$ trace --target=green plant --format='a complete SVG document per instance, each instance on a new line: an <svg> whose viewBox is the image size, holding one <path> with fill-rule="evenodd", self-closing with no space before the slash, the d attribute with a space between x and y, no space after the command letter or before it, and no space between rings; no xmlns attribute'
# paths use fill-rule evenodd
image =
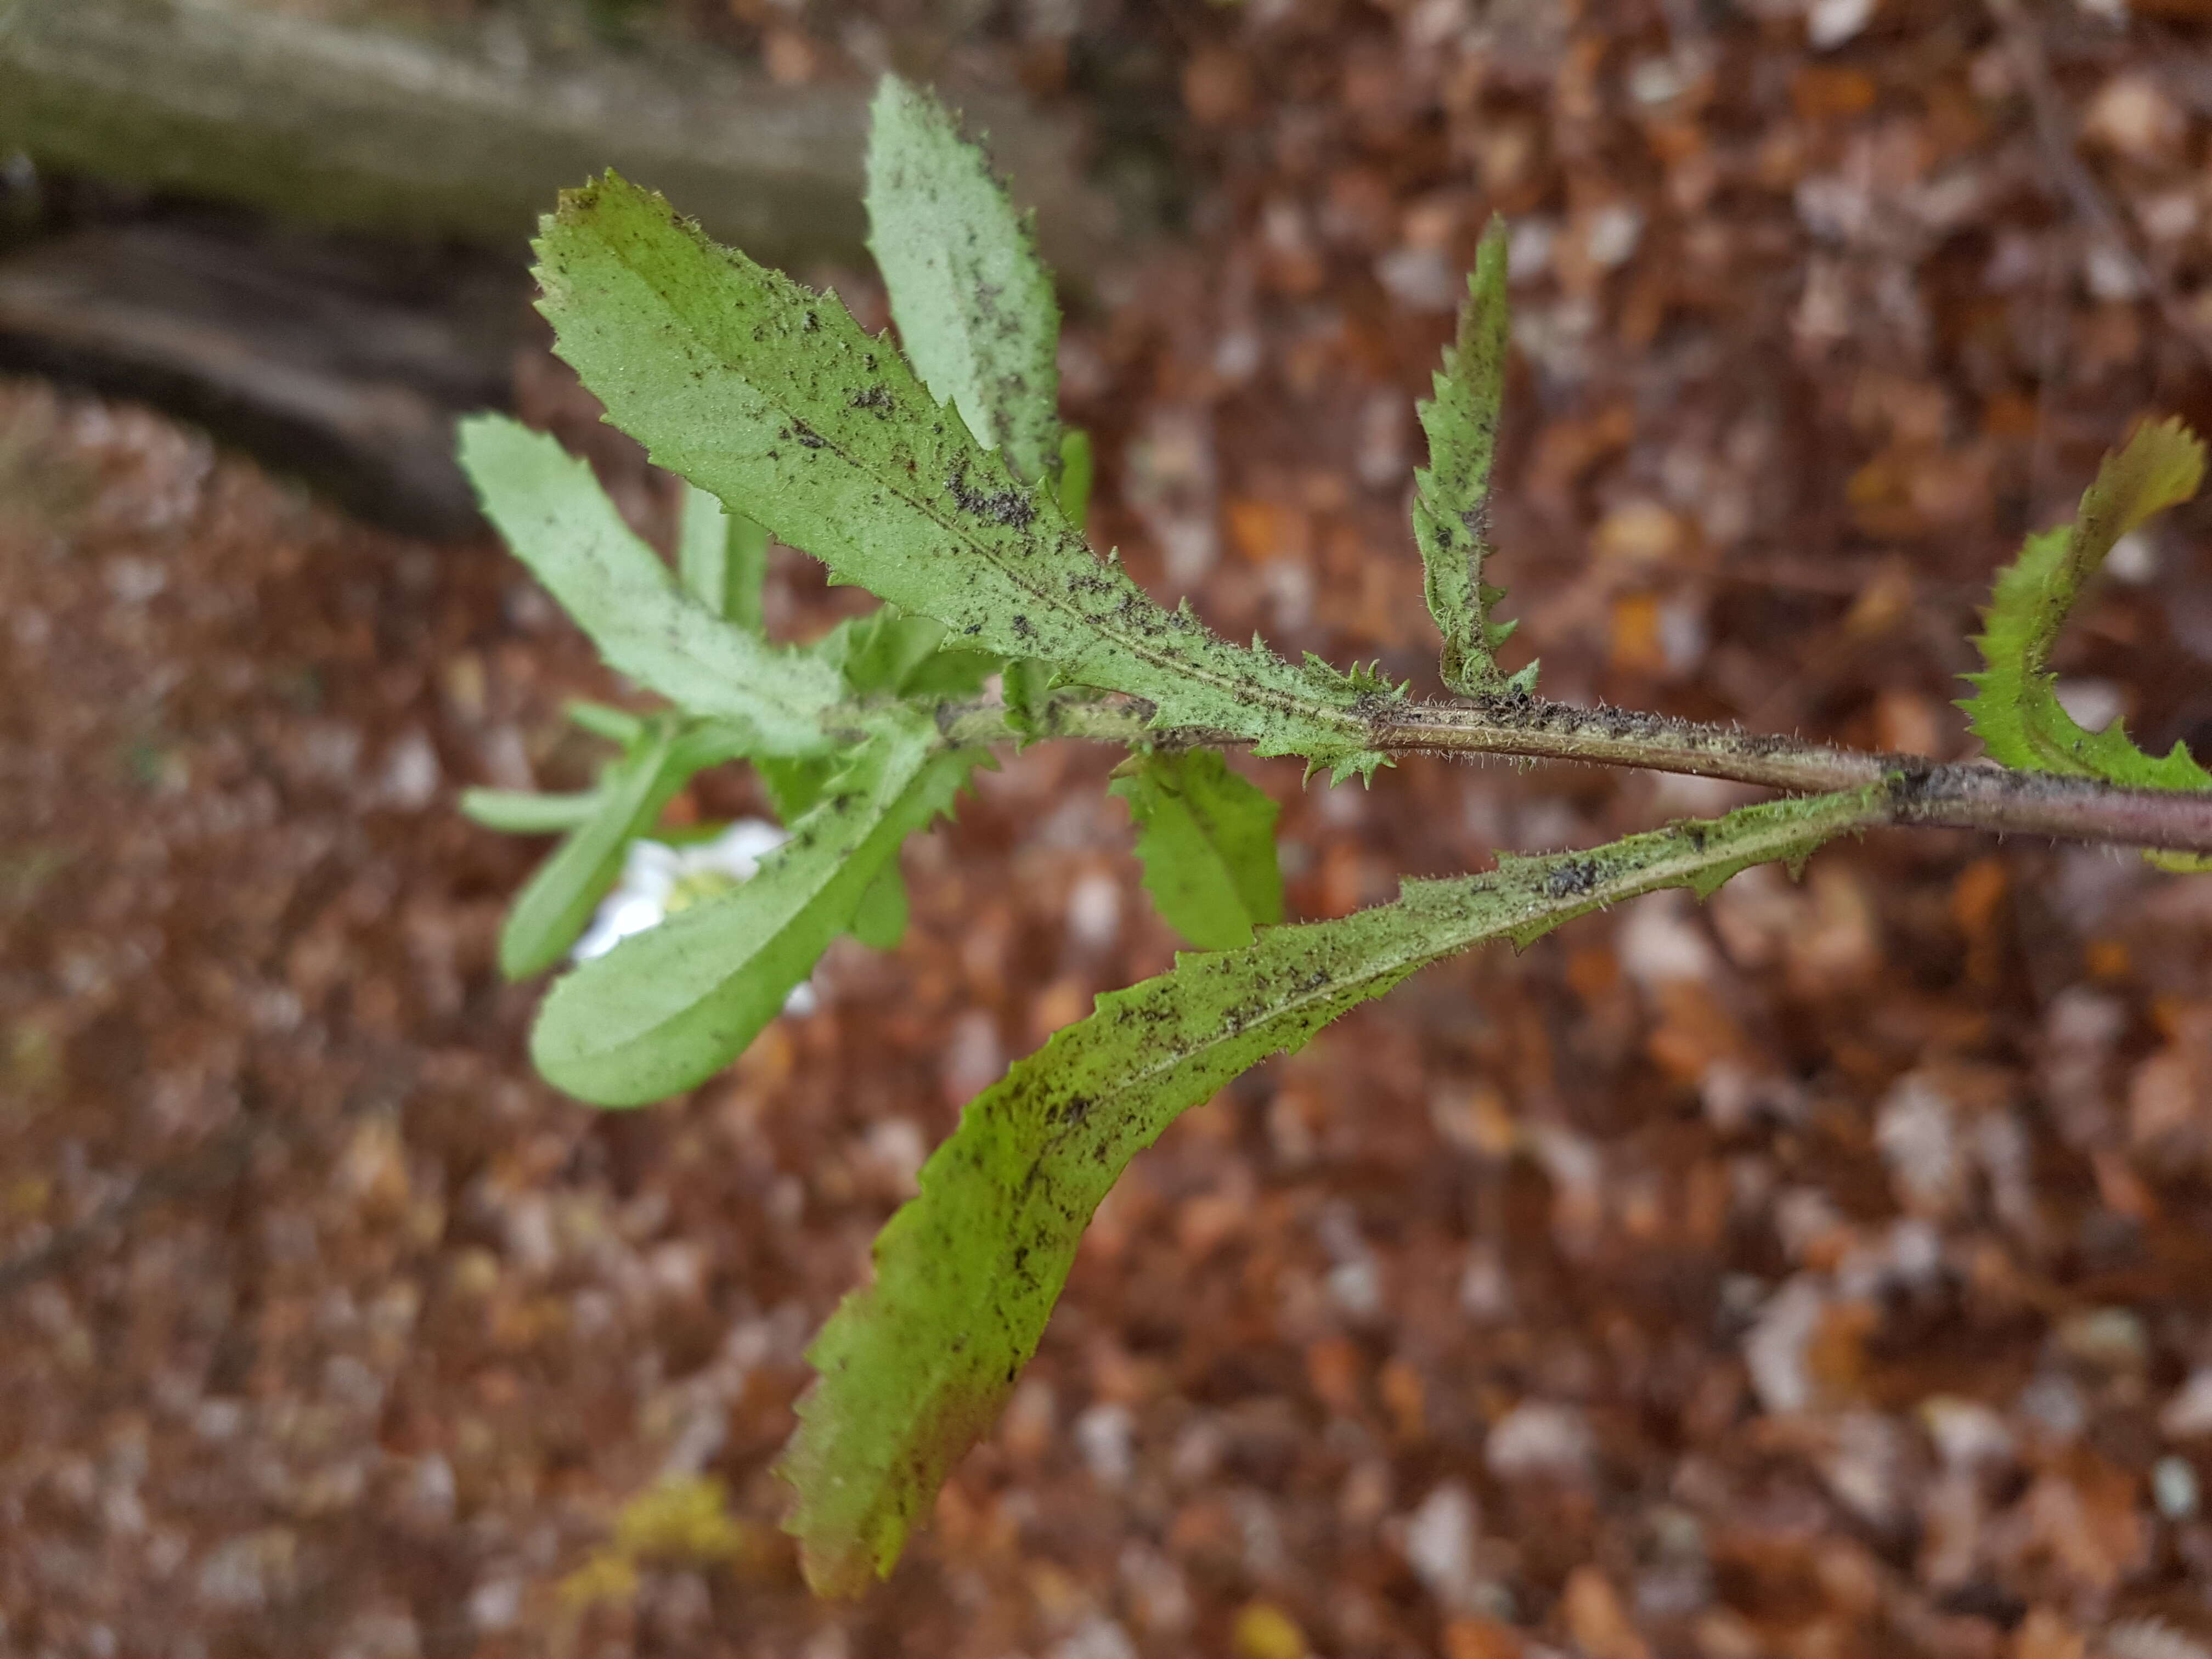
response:
<svg viewBox="0 0 2212 1659"><path fill-rule="evenodd" d="M1502 668L1486 514L1506 337L1503 239L1495 227L1480 251L1456 342L1421 410L1431 465L1417 475L1413 521L1452 700L1419 700L1376 674L1220 640L1188 609L1162 607L1083 538L1088 448L1057 422L1052 290L1024 224L975 150L931 97L887 78L876 100L867 201L902 348L860 330L841 304L713 244L659 199L611 175L565 196L538 243L543 301L562 354L656 460L690 482L676 575L623 526L581 463L509 421L471 422L462 451L491 520L616 667L673 708L644 717L580 708L579 720L621 746L593 791L556 799L476 793L468 810L495 827L565 836L513 909L501 953L510 974L537 972L566 952L634 840L693 772L740 757L757 769L790 833L753 874L571 969L544 999L532 1048L548 1079L593 1104L635 1106L696 1085L744 1049L842 932L888 944L904 919L897 849L944 811L994 745L1064 737L1118 743L1148 889L1197 951L1158 977L1111 994L975 1099L876 1244L874 1283L848 1296L809 1352L818 1376L782 1465L808 1577L820 1591L854 1593L891 1565L951 1462L986 1430L1038 1340L1087 1220L1130 1157L1238 1073L1440 957L1500 939L1522 945L1576 915L1665 886L1706 894L1753 862L1798 863L1831 837L1881 824L1942 824L2112 842L2179 856L2212 850L2212 780L2182 752L2153 762L2114 732L2083 734L2056 705L2044 663L2052 634L2118 535L2196 489L2203 451L2178 424L2146 425L2100 472L2075 526L2036 538L1996 586L1971 716L2000 767L1869 754L1538 697L1533 668ZM1326 923L1282 926L1270 799L1220 761L1229 748L1301 757L1335 783L1410 752L1571 759L1697 774L1775 787L1786 798L1583 851L1500 858L1491 873L1406 883L1397 901ZM884 603L804 649L763 638L758 596L765 532L805 550Z"/></svg>

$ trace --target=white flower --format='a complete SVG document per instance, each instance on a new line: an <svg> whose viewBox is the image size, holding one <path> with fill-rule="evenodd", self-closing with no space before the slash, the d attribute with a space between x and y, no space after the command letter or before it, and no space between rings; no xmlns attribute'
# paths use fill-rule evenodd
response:
<svg viewBox="0 0 2212 1659"><path fill-rule="evenodd" d="M622 939L656 926L669 915L702 900L729 890L755 875L761 860L787 841L787 831L764 820L738 819L713 840L680 847L642 838L631 842L619 880L605 899L571 954L580 963L604 954ZM786 1000L786 1012L811 1013L817 1004L811 983L802 981Z"/></svg>

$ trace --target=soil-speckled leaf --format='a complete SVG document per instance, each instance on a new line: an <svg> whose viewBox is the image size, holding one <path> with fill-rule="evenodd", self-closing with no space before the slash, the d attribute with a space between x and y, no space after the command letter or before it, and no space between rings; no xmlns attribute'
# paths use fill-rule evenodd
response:
<svg viewBox="0 0 2212 1659"><path fill-rule="evenodd" d="M1279 924L1282 919L1282 884L1273 833L1279 810L1272 798L1230 769L1216 750L1192 750L1175 753L1146 752L1119 768L1109 792L1127 800L1139 830L1137 851L1145 870L1144 884L1164 918L1194 946L1208 951L1250 945L1255 927Z"/></svg>
<svg viewBox="0 0 2212 1659"><path fill-rule="evenodd" d="M951 401L979 444L1000 451L1017 477L1032 482L1043 477L1060 459L1056 356L1059 317L1049 275L1036 251L1030 216L1015 209L981 149L962 139L957 122L932 94L886 74L874 97L867 159L866 205L871 224L870 247L884 276L893 316L908 360L939 398Z"/></svg>
<svg viewBox="0 0 2212 1659"><path fill-rule="evenodd" d="M829 746L821 716L841 700L843 690L834 671L796 651L774 647L686 597L661 559L629 530L584 462L566 454L555 440L502 416L487 415L463 422L459 452L487 514L517 554L592 638L610 665L689 711L719 717L748 730L752 753L817 753Z"/></svg>
<svg viewBox="0 0 2212 1659"><path fill-rule="evenodd" d="M2124 787L2191 791L2212 789L2212 776L2179 742L2162 757L2146 754L2133 743L2118 720L2095 732L2085 732L2060 705L2047 664L2055 638L2088 579L2100 568L2116 542L2154 514L2192 497L2203 479L2205 448L2177 419L2141 425L2121 451L2106 456L2072 525L2028 537L2019 559L1999 574L1978 645L1986 667L1965 677L1976 690L1960 703L1991 757L2009 768L2093 777ZM2205 862L2191 855L2152 853L2152 861L2173 869L2203 869Z"/></svg>
<svg viewBox="0 0 2212 1659"><path fill-rule="evenodd" d="M1406 884L1398 902L1334 921L1267 930L1243 951L1181 957L1171 972L1100 998L1094 1015L1062 1030L965 1108L959 1127L925 1165L920 1195L894 1215L876 1243L874 1283L848 1295L808 1353L819 1378L798 1407L800 1425L779 1468L796 1494L787 1527L799 1538L808 1581L822 1594L856 1594L891 1567L952 1462L987 1431L1041 1335L1090 1217L1128 1160L1178 1115L1272 1053L1298 1047L1328 1022L1437 958L1490 939L1526 942L1575 915L1662 886L1688 885L1704 895L1748 863L1798 859L1831 836L1879 817L1881 790L1753 806L1708 823L1673 826L1588 853L1504 860L1492 875Z"/></svg>
<svg viewBox="0 0 2212 1659"><path fill-rule="evenodd" d="M1489 492L1495 457L1508 339L1507 242L1503 221L1493 220L1480 245L1453 346L1446 349L1442 369L1433 378L1434 398L1416 407L1430 449L1428 467L1416 471L1413 518L1416 540L1424 561L1425 599L1443 637L1440 675L1449 687L1467 696L1496 695L1534 690L1535 664L1508 677L1496 664L1494 651L1513 633L1514 624L1490 620L1503 590L1484 581L1484 565L1489 556Z"/></svg>
<svg viewBox="0 0 2212 1659"><path fill-rule="evenodd" d="M510 981L528 977L557 963L578 939L594 909L618 877L629 842L652 824L689 775L678 763L676 730L672 724L659 724L648 731L637 747L610 763L595 793L596 805L590 817L568 834L533 873L514 900L503 923L498 947L501 971Z"/></svg>
<svg viewBox="0 0 2212 1659"><path fill-rule="evenodd" d="M543 309L554 324L560 351L654 460L728 501L739 501L780 539L823 559L837 575L946 626L953 646L1050 662L1064 682L1127 692L1153 703L1158 725L1213 728L1251 741L1260 754L1300 754L1338 773L1370 769L1380 758L1361 746L1371 693L1214 636L1187 608L1171 612L1157 605L1112 561L1099 561L1061 514L1049 482L1024 483L943 410L889 342L866 334L834 295L815 294L713 243L654 195L612 176L566 195L538 242Z"/></svg>
<svg viewBox="0 0 2212 1659"><path fill-rule="evenodd" d="M546 1079L583 1101L608 1107L640 1105L693 1086L734 1058L777 1012L832 940L850 925L865 894L896 854L902 839L943 812L979 757L975 751L947 751L926 714L890 708L872 717L871 732L811 807L791 824L791 839L763 860L757 874L726 894L693 904L574 970L552 987L532 1034L532 1055Z"/></svg>

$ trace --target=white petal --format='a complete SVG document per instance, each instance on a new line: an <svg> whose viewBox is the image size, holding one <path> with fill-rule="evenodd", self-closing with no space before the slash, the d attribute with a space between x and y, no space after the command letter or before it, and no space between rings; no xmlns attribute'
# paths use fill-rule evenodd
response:
<svg viewBox="0 0 2212 1659"><path fill-rule="evenodd" d="M622 939L659 924L666 914L660 898L617 890L602 903L589 929L577 945L572 955L580 962L605 953Z"/></svg>
<svg viewBox="0 0 2212 1659"><path fill-rule="evenodd" d="M669 902L679 884L688 878L711 872L741 883L757 872L759 858L787 841L787 831L762 819L741 819L711 841L681 848L644 838L632 841L626 853L623 873L571 955L579 962L604 954L621 939L659 924L667 917ZM812 1012L817 1005L811 986L802 983L787 1000L787 1010L798 1015Z"/></svg>
<svg viewBox="0 0 2212 1659"><path fill-rule="evenodd" d="M571 951L571 959L579 963L590 960L605 954L619 940L619 936L600 921L595 919L576 942Z"/></svg>
<svg viewBox="0 0 2212 1659"><path fill-rule="evenodd" d="M678 850L659 842L641 838L630 842L616 894L648 896L662 903L683 871L683 858Z"/></svg>
<svg viewBox="0 0 2212 1659"><path fill-rule="evenodd" d="M759 860L788 839L786 832L777 826L758 819L743 819L735 822L712 842L688 849L690 869L711 870L740 881L749 879L757 870Z"/></svg>

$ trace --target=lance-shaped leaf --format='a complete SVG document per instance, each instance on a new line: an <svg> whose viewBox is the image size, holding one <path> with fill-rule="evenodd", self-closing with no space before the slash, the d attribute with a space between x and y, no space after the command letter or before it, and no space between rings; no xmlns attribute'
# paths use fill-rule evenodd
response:
<svg viewBox="0 0 2212 1659"><path fill-rule="evenodd" d="M482 415L463 423L459 453L488 514L510 546L590 635L610 665L692 713L718 716L749 732L749 752L788 754L817 753L830 746L822 718L843 696L835 671L795 651L774 647L684 595L663 561L629 530L584 462L567 455L555 441L503 416Z"/></svg>
<svg viewBox="0 0 2212 1659"><path fill-rule="evenodd" d="M979 756L945 749L930 719L917 711L889 708L872 717L870 732L810 808L791 824L791 839L763 861L757 873L725 895L698 902L580 966L555 985L543 1005L532 1039L532 1058L547 1080L580 1099L605 1107L640 1105L693 1086L735 1057L775 1014L832 940L852 923L860 902L907 836L944 812Z"/></svg>
<svg viewBox="0 0 2212 1659"><path fill-rule="evenodd" d="M2212 777L2179 742L2163 757L2147 755L2132 742L2118 720L2097 732L2084 732L2057 700L2055 677L2046 666L2056 636L2083 588L2118 541L2154 514L2192 497L2203 479L2205 448L2177 419L2141 425L2119 453L2106 456L2072 525L2029 537L2019 558L1999 574L1978 644L1986 667L1965 677L1977 689L1960 703L1991 757L2008 767L2091 777L2127 787L2190 791L2212 788ZM2188 855L2153 854L2153 861L2177 868L2202 868L2203 862Z"/></svg>
<svg viewBox="0 0 2212 1659"><path fill-rule="evenodd" d="M765 529L741 514L730 513L711 493L689 486L679 530L678 568L684 588L712 614L758 635L763 632L763 595L769 537Z"/></svg>
<svg viewBox="0 0 2212 1659"><path fill-rule="evenodd" d="M604 799L599 790L555 793L475 787L464 790L458 804L463 815L481 826L506 834L520 835L558 834L578 827L591 818Z"/></svg>
<svg viewBox="0 0 2212 1659"><path fill-rule="evenodd" d="M838 576L945 626L955 646L1049 661L1063 682L1127 692L1153 703L1157 725L1212 728L1250 741L1260 754L1299 754L1343 774L1378 763L1363 744L1371 695L1214 635L1191 613L1159 607L1113 561L1100 562L1061 514L1048 482L1024 483L939 404L890 343L862 331L842 304L714 245L658 198L612 176L565 196L538 242L542 301L563 356L657 462L728 501L739 501L780 539L822 558Z"/></svg>
<svg viewBox="0 0 2212 1659"><path fill-rule="evenodd" d="M903 935L908 917L908 900L896 850L860 899L848 927L854 938L872 949L886 951L895 948ZM752 763L769 794L777 817L787 825L794 823L821 799L841 764L835 757L787 760L763 757Z"/></svg>
<svg viewBox="0 0 2212 1659"><path fill-rule="evenodd" d="M1216 750L1193 750L1175 753L1146 752L1119 767L1109 792L1127 800L1138 829L1137 852L1145 869L1144 883L1165 920L1194 945L1204 951L1228 950L1251 944L1255 927L1279 924L1283 918L1282 884L1273 832L1279 808L1269 796L1229 768Z"/></svg>
<svg viewBox="0 0 2212 1659"><path fill-rule="evenodd" d="M509 980L523 979L556 964L574 944L597 906L619 875L628 843L650 826L690 775L677 765L677 734L672 720L652 726L635 748L609 763L592 797L593 811L538 866L514 902L502 926L499 945L500 968Z"/></svg>
<svg viewBox="0 0 2212 1659"><path fill-rule="evenodd" d="M564 705L563 713L569 721L583 731L619 745L627 746L638 742L645 732L646 717L621 708L585 699L569 699Z"/></svg>
<svg viewBox="0 0 2212 1659"><path fill-rule="evenodd" d="M1495 651L1513 632L1514 624L1491 620L1504 590L1484 581L1484 565L1489 556L1489 494L1496 451L1508 338L1507 243L1503 221L1493 220L1480 244L1454 346L1446 349L1442 369L1433 378L1434 398L1416 406L1428 442L1430 465L1416 471L1412 522L1425 567L1425 595L1444 641L1439 671L1446 685L1467 696L1488 696L1533 690L1535 664L1508 677L1496 664Z"/></svg>
<svg viewBox="0 0 2212 1659"><path fill-rule="evenodd" d="M509 979L524 978L556 964L576 942L599 902L619 877L629 842L653 827L664 807L696 773L744 754L754 740L751 727L719 720L684 721L668 714L638 722L614 709L597 712L617 718L598 722L625 744L625 751L604 767L598 786L589 793L554 796L476 790L463 800L463 809L481 822L524 833L542 833L559 818L568 818L571 831L538 869L515 900L502 927L500 945L501 970Z"/></svg>
<svg viewBox="0 0 2212 1659"><path fill-rule="evenodd" d="M906 356L939 399L951 401L979 444L1000 452L1017 477L1033 483L1059 462L1056 355L1059 318L1049 274L1036 251L1030 216L1016 210L981 149L962 139L957 122L932 94L886 74L872 103L866 201L871 224L870 247L882 272Z"/></svg>
<svg viewBox="0 0 2212 1659"><path fill-rule="evenodd" d="M1094 1015L1062 1030L965 1108L959 1127L924 1166L920 1195L897 1212L876 1241L874 1283L848 1296L808 1353L819 1378L799 1406L800 1425L779 1468L796 1492L790 1518L810 1582L822 1593L855 1594L892 1565L951 1463L987 1430L1039 1340L1088 1220L1126 1164L1176 1117L1272 1053L1297 1048L1325 1024L1427 963L1486 940L1527 942L1572 916L1663 886L1686 885L1704 895L1751 862L1800 859L1824 840L1882 816L1883 792L1878 789L1749 807L1717 821L1674 826L1586 853L1507 859L1489 876L1406 883L1399 901L1338 921L1268 930L1243 951L1181 957L1171 972L1100 998Z"/></svg>

